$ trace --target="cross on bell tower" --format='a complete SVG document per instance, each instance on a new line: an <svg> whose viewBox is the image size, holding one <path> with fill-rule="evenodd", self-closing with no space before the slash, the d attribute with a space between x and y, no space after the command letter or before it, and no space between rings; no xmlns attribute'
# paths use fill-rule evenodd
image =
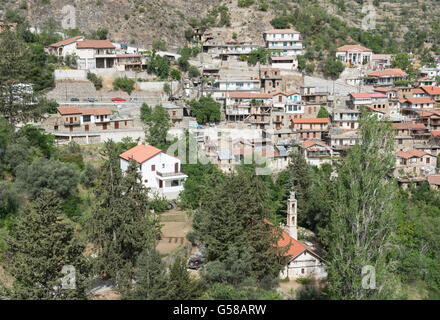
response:
<svg viewBox="0 0 440 320"><path fill-rule="evenodd" d="M297 241L297 201L295 197L295 192L292 190L290 193L289 199L287 201L287 226L286 224L288 234Z"/></svg>

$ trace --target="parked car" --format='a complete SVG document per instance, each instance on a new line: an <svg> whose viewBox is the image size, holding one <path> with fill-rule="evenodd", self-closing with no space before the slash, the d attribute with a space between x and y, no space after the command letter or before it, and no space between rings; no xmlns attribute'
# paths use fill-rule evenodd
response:
<svg viewBox="0 0 440 320"><path fill-rule="evenodd" d="M198 270L205 261L203 258L193 257L189 259L188 264L188 268Z"/></svg>
<svg viewBox="0 0 440 320"><path fill-rule="evenodd" d="M169 96L168 101L176 101L180 99L175 97L174 97L170 97Z"/></svg>
<svg viewBox="0 0 440 320"><path fill-rule="evenodd" d="M125 101L126 101L126 99L119 97L115 97L117 98L113 98L112 101L120 102Z"/></svg>
<svg viewBox="0 0 440 320"><path fill-rule="evenodd" d="M130 102L139 102L140 101L139 98L130 98Z"/></svg>
<svg viewBox="0 0 440 320"><path fill-rule="evenodd" d="M78 102L81 100L79 98L75 97L71 98L70 101L75 102L73 101Z"/></svg>
<svg viewBox="0 0 440 320"><path fill-rule="evenodd" d="M91 102L96 102L99 100L95 98L87 98L86 101Z"/></svg>

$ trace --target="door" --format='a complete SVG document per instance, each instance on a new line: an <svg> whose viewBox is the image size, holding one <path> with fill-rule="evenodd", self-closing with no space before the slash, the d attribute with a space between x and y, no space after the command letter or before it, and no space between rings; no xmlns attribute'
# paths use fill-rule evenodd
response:
<svg viewBox="0 0 440 320"><path fill-rule="evenodd" d="M85 125L85 131L89 131L89 125L87 125L89 124Z"/></svg>
<svg viewBox="0 0 440 320"><path fill-rule="evenodd" d="M162 189L163 187L163 181L161 180L159 180L159 188Z"/></svg>
<svg viewBox="0 0 440 320"><path fill-rule="evenodd" d="M351 123L351 128L354 129L354 122Z"/></svg>
<svg viewBox="0 0 440 320"><path fill-rule="evenodd" d="M73 130L73 126L71 124L69 127L69 131L72 132Z"/></svg>
<svg viewBox="0 0 440 320"><path fill-rule="evenodd" d="M103 130L106 130L107 128L107 124L103 124Z"/></svg>
<svg viewBox="0 0 440 320"><path fill-rule="evenodd" d="M175 173L178 173L179 171L179 164L177 163L175 163Z"/></svg>
<svg viewBox="0 0 440 320"><path fill-rule="evenodd" d="M119 123L117 120L114 124L115 129L119 129Z"/></svg>

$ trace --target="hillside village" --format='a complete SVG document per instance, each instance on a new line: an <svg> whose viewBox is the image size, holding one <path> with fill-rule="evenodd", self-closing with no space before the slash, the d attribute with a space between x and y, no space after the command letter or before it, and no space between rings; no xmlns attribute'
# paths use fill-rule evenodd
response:
<svg viewBox="0 0 440 320"><path fill-rule="evenodd" d="M43 57L35 74L51 74L54 83L39 91L40 84L23 78L14 63L16 56L1 61L0 160L2 171L0 198L5 208L1 210L0 258L0 284L20 277L18 253L27 250L26 241L13 245L21 227L11 228L22 210L38 213L47 209L42 203L49 203L48 217L55 212L66 221L66 234L74 239L77 232L84 241L80 256L62 257L79 265L86 264L82 259L91 259L92 288L78 290L78 298L106 299L106 294L125 299L222 299L222 285L231 287L231 299L285 299L332 297L340 252L345 245L337 242L351 227L335 217L360 211L364 228L383 223L383 241L368 249L380 269L388 258L380 255L395 227L398 231L396 237L413 254L424 255L417 266L409 255L402 258L397 274L423 269L424 275L407 276L394 292L398 298L437 298L439 257L437 236L440 175L440 55L430 51L431 63L426 63L413 52L379 52L359 42L347 41L326 54L325 63L315 68L314 59L305 58L309 39L290 23L281 27L273 22L256 37L230 33L223 26L202 27L194 22L182 35L187 45L175 51L162 40L155 40L152 45L138 46L129 39L113 42L106 32L94 38L84 33L76 35L36 30L32 57ZM0 20L0 36L18 49L28 35L24 20ZM382 295L340 288L339 299L347 293L347 299L388 298ZM44 299L43 295L31 296L24 285L14 293L0 293L0 297L24 299ZM157 286L147 288L144 266L157 263ZM234 280L234 261L246 261L242 274L250 275L247 279ZM49 229L40 228L33 239L51 233ZM185 274L186 283L178 283L176 274ZM113 246L122 237L124 245ZM368 208L358 208L357 200ZM245 285L251 277L254 285ZM398 213L393 221L390 212ZM6 292L14 292L6 284Z"/></svg>

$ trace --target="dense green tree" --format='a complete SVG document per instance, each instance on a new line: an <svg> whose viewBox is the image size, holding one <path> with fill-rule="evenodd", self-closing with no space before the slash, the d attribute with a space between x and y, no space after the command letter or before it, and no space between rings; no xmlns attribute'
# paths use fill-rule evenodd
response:
<svg viewBox="0 0 440 320"><path fill-rule="evenodd" d="M270 210L268 206L268 192L267 188L260 178L254 174L250 176L242 172L232 174L220 179L216 177L212 177L204 191L202 197L201 206L194 217L194 229L201 242L207 246L207 254L209 260L225 261L228 255L228 248L235 247L241 252L247 251L251 253L251 269L248 276L260 281L268 277L277 278L284 262L284 252L277 247L278 240L281 235L277 227L272 226L264 221L270 217Z"/></svg>
<svg viewBox="0 0 440 320"><path fill-rule="evenodd" d="M145 104L141 108L141 119L147 125L146 132L146 140L149 144L161 149L166 150L170 144L167 140L167 133L171 126L170 116L168 112L165 108L160 105L155 106L154 109Z"/></svg>
<svg viewBox="0 0 440 320"><path fill-rule="evenodd" d="M321 106L317 116L317 118L329 118L330 116L329 112L328 111L325 107Z"/></svg>
<svg viewBox="0 0 440 320"><path fill-rule="evenodd" d="M198 100L193 99L189 102L191 114L195 117L198 123L202 124L208 122L217 122L221 120L220 104L214 100L211 96L207 97L203 96Z"/></svg>
<svg viewBox="0 0 440 320"><path fill-rule="evenodd" d="M128 293L126 298L138 300L160 300L166 298L168 294L167 286L168 284L168 277L166 267L164 263L161 259L160 253L156 249L147 248L139 255L136 266L136 283L132 292Z"/></svg>
<svg viewBox="0 0 440 320"><path fill-rule="evenodd" d="M286 16L282 16L274 18L270 21L270 23L275 29L288 29L290 24L289 23L289 18Z"/></svg>
<svg viewBox="0 0 440 320"><path fill-rule="evenodd" d="M164 299L171 300L192 300L196 299L200 297L203 291L199 280L193 279L187 269L186 262L184 258L180 256L176 256L174 263L170 267L169 276L168 276L166 289L167 293Z"/></svg>
<svg viewBox="0 0 440 320"><path fill-rule="evenodd" d="M133 90L134 90L135 86L135 81L124 76L123 78L120 77L115 79L113 82L113 86L115 90L121 90L128 93L130 95Z"/></svg>
<svg viewBox="0 0 440 320"><path fill-rule="evenodd" d="M344 69L345 67L340 60L339 60L334 56L329 56L326 61L325 63L324 70L324 74L333 78L334 79L338 78L340 74Z"/></svg>
<svg viewBox="0 0 440 320"><path fill-rule="evenodd" d="M31 52L28 47L16 32L9 31L0 32L0 114L7 118L9 122L15 125L20 122L39 119L47 109L47 105L45 105L46 100L36 101L37 95L29 73L37 70L41 71L41 69L35 69L29 59Z"/></svg>
<svg viewBox="0 0 440 320"><path fill-rule="evenodd" d="M395 165L394 144L394 137L390 124L380 121L364 112L361 117L359 131L362 143L351 148L349 153L338 172L338 177L336 182L335 193L328 229L328 263L329 297L336 299L361 299L390 298L397 297L399 293L398 288L399 281L395 274L396 266L394 253L395 249L396 211L394 203L397 195L395 182L386 178ZM373 266L375 274L375 289L366 289L362 287L363 276L362 271L365 266Z"/></svg>
<svg viewBox="0 0 440 320"><path fill-rule="evenodd" d="M115 280L121 292L125 292L131 285L131 281L134 276L134 266L139 255L147 246L151 246L156 240L159 230L157 222L150 212L148 201L148 191L142 183L137 162L131 161L124 177L119 166L119 151L117 145L111 140L106 142L102 152L105 160L100 169L97 187L96 204L88 224L90 237L98 255L95 262L95 269L98 274L109 276Z"/></svg>
<svg viewBox="0 0 440 320"><path fill-rule="evenodd" d="M40 158L35 160L29 165L25 164L21 164L17 170L17 183L33 198L37 197L43 189L49 189L55 192L60 198L67 198L76 193L79 180L79 172L74 166L68 163L64 163L51 159Z"/></svg>
<svg viewBox="0 0 440 320"><path fill-rule="evenodd" d="M96 181L98 172L95 166L89 162L86 163L84 171L81 174L80 178L80 182L85 186L87 187L91 187L94 186Z"/></svg>
<svg viewBox="0 0 440 320"><path fill-rule="evenodd" d="M6 240L7 248L5 265L6 271L14 278L13 287L6 289L6 296L13 299L37 300L46 299L86 299L88 266L87 259L82 255L86 245L76 237L72 224L64 221L60 209L60 201L54 192L44 192L14 221ZM63 279L67 274L76 277L74 282L64 281L68 285L73 285L69 288L63 287ZM63 272L63 266L70 266L74 268L73 274Z"/></svg>
<svg viewBox="0 0 440 320"><path fill-rule="evenodd" d="M252 65L256 65L257 63L264 64L266 63L269 55L268 51L265 48L261 47L260 48L253 50L249 53L248 62L248 64Z"/></svg>

